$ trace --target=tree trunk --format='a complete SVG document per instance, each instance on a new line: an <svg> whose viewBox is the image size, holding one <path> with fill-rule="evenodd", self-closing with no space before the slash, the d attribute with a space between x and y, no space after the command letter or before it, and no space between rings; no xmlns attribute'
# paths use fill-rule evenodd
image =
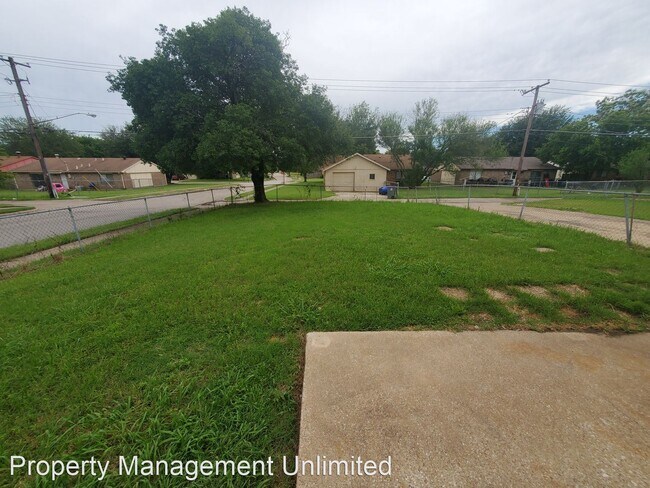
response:
<svg viewBox="0 0 650 488"><path fill-rule="evenodd" d="M307 173L303 173L304 182L306 183L307 181Z"/></svg>
<svg viewBox="0 0 650 488"><path fill-rule="evenodd" d="M251 179L254 185L254 199L255 203L263 203L268 202L265 192L264 181L265 173L264 168L264 164L260 163L259 165L254 167L251 172Z"/></svg>

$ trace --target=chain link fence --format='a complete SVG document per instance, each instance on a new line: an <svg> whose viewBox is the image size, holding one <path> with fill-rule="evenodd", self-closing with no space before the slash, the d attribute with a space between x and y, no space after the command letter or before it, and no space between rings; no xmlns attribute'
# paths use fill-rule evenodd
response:
<svg viewBox="0 0 650 488"><path fill-rule="evenodd" d="M467 208L537 222L565 226L595 233L608 238L650 247L650 193L604 190L584 190L569 188L522 187L519 196L514 196L512 186L465 185L461 186L444 185L410 188L393 186L357 191L352 187L345 191L332 191L320 184L297 183L272 186L266 189L267 198L272 201L350 200L429 203ZM156 220L174 214L218 207L224 205L250 202L253 198L252 189L240 185L221 188L88 204L73 200L57 201L57 208L0 215L0 261L77 241L82 248L84 238L136 224L151 225Z"/></svg>
<svg viewBox="0 0 650 488"><path fill-rule="evenodd" d="M57 208L0 215L0 261L5 260L77 241L80 248L83 248L83 239L91 236L137 224L152 225L157 220L174 214L194 212L198 210L214 208L224 205L230 201L231 190L226 187L213 189L121 200L107 201L90 204L82 204L78 201L47 201L44 205L57 205Z"/></svg>
<svg viewBox="0 0 650 488"><path fill-rule="evenodd" d="M614 190L611 182L597 182L596 189L581 189L576 185L554 187L550 186L521 186L518 197L514 195L514 187L506 185L441 185L407 188L396 185L386 185L379 188L337 187L335 192L324 186L305 183L282 185L267 190L267 197L273 201L318 200L371 201L406 201L447 205L473 209L531 221L570 227L598 234L607 238L650 247L650 192L635 192L635 188L643 187L650 189L650 182L619 182L614 186L622 191ZM235 201L250 201L253 195L245 193Z"/></svg>

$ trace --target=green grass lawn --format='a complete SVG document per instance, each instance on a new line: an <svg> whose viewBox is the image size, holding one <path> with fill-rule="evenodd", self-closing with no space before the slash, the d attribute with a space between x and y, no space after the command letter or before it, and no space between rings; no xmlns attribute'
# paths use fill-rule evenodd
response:
<svg viewBox="0 0 650 488"><path fill-rule="evenodd" d="M488 187L484 186L473 187L451 186L439 185L441 186L423 187L418 187L417 189L401 188L398 191L398 198L403 199L412 199L459 198L468 198L468 194L473 198L513 198L513 187L509 186L492 186ZM562 190L531 188L521 187L520 197L523 198L528 190L529 197L540 196L553 197L560 196Z"/></svg>
<svg viewBox="0 0 650 488"><path fill-rule="evenodd" d="M20 201L39 200L46 200L50 198L47 192L39 192L35 190L23 190L17 191L14 189L0 189L0 201L9 201L16 200Z"/></svg>
<svg viewBox="0 0 650 488"><path fill-rule="evenodd" d="M29 210L31 210L35 207L25 206L20 206L4 204L0 204L0 214L5 214L19 212Z"/></svg>
<svg viewBox="0 0 650 488"><path fill-rule="evenodd" d="M538 201L528 202L526 206L563 210L583 212L610 216L625 217L625 203L622 197L615 196L606 197L598 195L589 195L581 194L576 196L572 195L566 195L562 198L545 201ZM650 197L637 197L634 210L634 218L642 220L650 220Z"/></svg>
<svg viewBox="0 0 650 488"><path fill-rule="evenodd" d="M0 338L0 451L36 459L115 459L119 455L165 460L248 459L276 458L296 453L303 339L307 331L433 329L497 329L646 331L650 320L650 250L633 248L586 233L445 206L364 202L309 202L230 206L144 232L127 235L81 253L73 252L57 263L44 262L31 271L1 279L2 319ZM112 474L105 486L185 486L183 479L147 480L119 478ZM220 480L233 486L291 486L292 479L240 478ZM5 461L0 466L0 485L38 486L35 481L10 479ZM547 287L548 299L528 295L513 287L532 284ZM470 294L466 302L448 297L441 292L442 287L462 287ZM508 304L491 299L487 287L510 293L513 301ZM561 284L579 285L586 294L574 296L556 287ZM215 478L202 478L197 486L214 486ZM550 247L556 252L538 253L535 247ZM78 485L95 486L89 477Z"/></svg>
<svg viewBox="0 0 650 488"><path fill-rule="evenodd" d="M129 189L101 190L91 190L73 191L68 194L60 194L60 198L79 199L113 199L118 200L122 199L139 198L147 196L156 196L165 194L180 193L205 189L218 188L226 188L230 186L235 186L246 180L185 180L164 186ZM0 201L5 200L47 200L49 197L47 192L39 192L35 190L0 190Z"/></svg>
<svg viewBox="0 0 650 488"><path fill-rule="evenodd" d="M281 184L273 187L266 188L266 195L268 199L272 201L283 200L318 200L336 195L335 193L327 190L323 187L323 178L318 178L308 179L306 183L302 178L298 181L294 181L285 185ZM241 194L239 198L245 198L252 199L253 191L248 191Z"/></svg>

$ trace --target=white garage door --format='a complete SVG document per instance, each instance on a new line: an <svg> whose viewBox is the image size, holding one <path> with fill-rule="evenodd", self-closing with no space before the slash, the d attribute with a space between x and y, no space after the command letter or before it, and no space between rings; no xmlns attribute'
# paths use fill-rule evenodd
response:
<svg viewBox="0 0 650 488"><path fill-rule="evenodd" d="M153 186L153 178L151 174L132 174L131 179L133 184L133 188L149 187Z"/></svg>
<svg viewBox="0 0 650 488"><path fill-rule="evenodd" d="M355 172L333 172L331 186L333 191L354 191L355 176Z"/></svg>

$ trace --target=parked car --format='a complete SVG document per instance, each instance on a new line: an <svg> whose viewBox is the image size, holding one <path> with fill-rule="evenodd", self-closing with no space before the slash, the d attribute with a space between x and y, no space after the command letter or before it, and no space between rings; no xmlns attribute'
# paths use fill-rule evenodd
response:
<svg viewBox="0 0 650 488"><path fill-rule="evenodd" d="M468 184L479 185L494 185L498 184L498 181L494 178L486 178L480 177L482 178L474 179L470 179L466 180L467 185Z"/></svg>

